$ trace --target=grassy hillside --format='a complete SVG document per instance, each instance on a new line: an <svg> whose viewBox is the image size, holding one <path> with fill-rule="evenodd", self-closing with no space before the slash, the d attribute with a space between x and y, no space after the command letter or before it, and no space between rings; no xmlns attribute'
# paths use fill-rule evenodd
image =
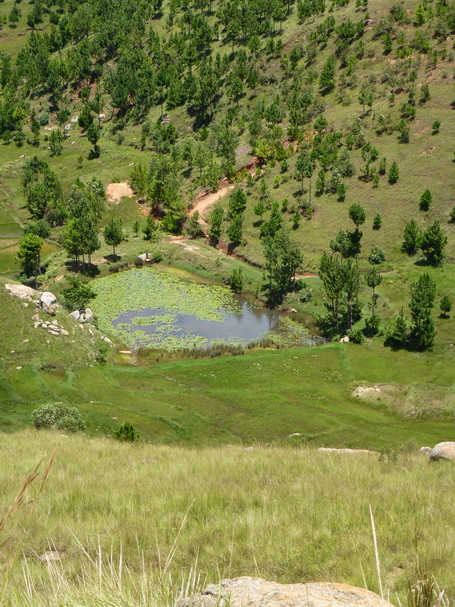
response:
<svg viewBox="0 0 455 607"><path fill-rule="evenodd" d="M305 449L256 447L250 452L240 447L194 450L160 446L122 444L106 438L92 439L27 431L2 437L1 500L0 509L5 512L19 486L41 457L46 461L55 445L57 454L25 536L23 530L30 505L25 505L9 520L2 536L3 550L2 568L7 567L17 542L24 537L22 551L10 582L5 605L122 604L137 606L172 604L182 577L192 586L240 575L254 575L281 582L336 581L379 590L369 509L373 510L384 591L394 605L405 604L408 584L418 581L418 562L423 575L435 577L450 604L454 600L455 586L454 572L449 556L453 549L453 472L451 464L427 464L424 457L392 452L381 463L376 455L333 455ZM27 489L28 500L37 495L40 478ZM200 576L194 585L189 578L195 569ZM60 559L43 566L46 556Z"/></svg>
<svg viewBox="0 0 455 607"><path fill-rule="evenodd" d="M97 348L94 338L69 318L65 322L63 310L57 318L64 321L71 336L49 336L47 344L42 328L34 329L31 317L34 312L5 293L0 293L3 311L1 322L4 348L0 362L1 414L1 429L11 431L30 424L32 410L44 402L65 401L77 406L87 421L89 435L111 434L125 421L132 423L145 441L180 442L184 444L227 444L284 441L291 433L301 433L299 441L318 445L375 448L379 449L390 443L396 446L409 442L416 447L449 439L453 429L454 413L452 358L419 353L393 352L372 341L367 347L336 343L315 348L251 351L235 357L227 353L218 358L173 360L172 355L160 353L140 359L147 367L130 365L130 356L109 351L109 360L118 364L100 365L94 362ZM357 386L373 387L380 384L380 391L367 392L360 398L352 394ZM148 363L162 361L147 368Z"/></svg>

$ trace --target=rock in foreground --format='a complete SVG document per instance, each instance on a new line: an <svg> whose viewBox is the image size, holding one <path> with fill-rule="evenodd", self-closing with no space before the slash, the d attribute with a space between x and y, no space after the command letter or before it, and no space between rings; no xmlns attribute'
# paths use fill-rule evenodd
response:
<svg viewBox="0 0 455 607"><path fill-rule="evenodd" d="M393 607L389 603L376 594L367 590L343 584L327 583L288 584L284 585L258 578L246 577L222 580L219 585L211 584L200 594L179 601L178 607L301 607Z"/></svg>
<svg viewBox="0 0 455 607"><path fill-rule="evenodd" d="M434 461L442 459L451 460L455 460L455 442L448 441L446 442L442 442L437 444L432 450L429 454L430 461Z"/></svg>

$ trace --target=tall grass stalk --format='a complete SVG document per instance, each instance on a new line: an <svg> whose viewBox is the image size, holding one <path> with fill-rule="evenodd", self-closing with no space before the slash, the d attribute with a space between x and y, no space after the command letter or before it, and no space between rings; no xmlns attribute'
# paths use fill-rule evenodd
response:
<svg viewBox="0 0 455 607"><path fill-rule="evenodd" d="M29 487L37 479L42 460L38 463L26 479L5 515L0 523L0 535L5 529L6 524L13 514L25 506L30 506L22 529L22 533L14 551L10 558L4 574L3 585L0 600L0 607L4 605L5 596L14 566L18 559L21 550L39 499L49 475L56 453L55 447L41 479L35 498L29 502L25 501Z"/></svg>
<svg viewBox="0 0 455 607"><path fill-rule="evenodd" d="M370 503L369 507L371 522L373 536L375 555L376 567L378 579L378 583L380 591L381 598L384 598L381 576L380 564L378 547L374 519L372 509Z"/></svg>

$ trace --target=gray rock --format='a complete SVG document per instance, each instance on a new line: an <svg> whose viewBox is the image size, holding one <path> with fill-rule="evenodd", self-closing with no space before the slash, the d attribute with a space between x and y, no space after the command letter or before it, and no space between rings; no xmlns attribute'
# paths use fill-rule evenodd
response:
<svg viewBox="0 0 455 607"><path fill-rule="evenodd" d="M67 336L69 335L68 331L67 331L63 329L60 330L60 331L62 335Z"/></svg>
<svg viewBox="0 0 455 607"><path fill-rule="evenodd" d="M93 320L93 311L89 308L85 308L84 315L85 313L86 322L92 322Z"/></svg>
<svg viewBox="0 0 455 607"><path fill-rule="evenodd" d="M434 461L442 459L451 460L455 459L455 442L446 441L448 442L443 442L439 443L434 447L429 455L429 460Z"/></svg>
<svg viewBox="0 0 455 607"><path fill-rule="evenodd" d="M48 314L54 315L57 305L57 300L55 296L50 292L42 292L40 299L40 304L43 311Z"/></svg>
<svg viewBox="0 0 455 607"><path fill-rule="evenodd" d="M425 455L430 455L431 451L432 453L432 448L430 447L421 447L419 451L420 454Z"/></svg>
<svg viewBox="0 0 455 607"><path fill-rule="evenodd" d="M70 317L76 319L74 320L79 320L80 316L80 314L79 310L75 310L69 314Z"/></svg>
<svg viewBox="0 0 455 607"><path fill-rule="evenodd" d="M258 578L246 577L222 580L219 585L211 584L200 594L179 600L176 607L340 607L392 607L392 605L373 592L344 584L324 582L320 583L292 584L283 585Z"/></svg>
<svg viewBox="0 0 455 607"><path fill-rule="evenodd" d="M106 343L112 346L113 346L113 342L108 338L104 336L102 336L101 339Z"/></svg>
<svg viewBox="0 0 455 607"><path fill-rule="evenodd" d="M350 339L349 340L349 336L345 335L347 336L342 337L340 340L341 343L349 343Z"/></svg>
<svg viewBox="0 0 455 607"><path fill-rule="evenodd" d="M23 299L31 301L39 293L32 288L24 285L16 284L5 284L5 289L13 296Z"/></svg>
<svg viewBox="0 0 455 607"><path fill-rule="evenodd" d="M54 336L58 336L59 334L59 332L54 330L49 330L48 333Z"/></svg>

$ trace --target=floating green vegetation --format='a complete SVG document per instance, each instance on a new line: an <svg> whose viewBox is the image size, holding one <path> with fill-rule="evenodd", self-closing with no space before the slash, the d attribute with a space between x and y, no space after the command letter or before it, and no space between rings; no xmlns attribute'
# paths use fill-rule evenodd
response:
<svg viewBox="0 0 455 607"><path fill-rule="evenodd" d="M202 285L185 281L167 273L153 268L142 268L116 274L93 281L92 285L97 297L92 304L101 330L115 335L130 347L156 347L171 350L201 346L207 343L208 339L195 335L183 334L176 323L176 314L194 316L201 320L223 322L229 313L240 314L240 309L228 288L216 286ZM148 316L137 315L125 322L113 324L120 316L131 311L138 312L149 308L163 311L163 314ZM131 327L138 326L154 326L154 331L151 335Z"/></svg>

